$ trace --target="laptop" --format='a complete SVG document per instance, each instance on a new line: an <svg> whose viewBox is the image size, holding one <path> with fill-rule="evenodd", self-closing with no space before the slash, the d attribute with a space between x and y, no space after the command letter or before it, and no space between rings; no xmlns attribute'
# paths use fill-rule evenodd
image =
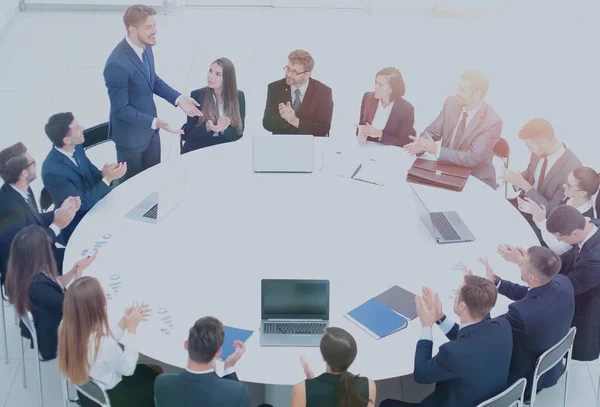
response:
<svg viewBox="0 0 600 407"><path fill-rule="evenodd" d="M147 197L128 212L125 216L125 218L142 222L156 224L161 222L177 207L182 203L185 197L187 180L187 169L159 191L152 192Z"/></svg>
<svg viewBox="0 0 600 407"><path fill-rule="evenodd" d="M474 236L460 217L457 212L453 211L441 212L430 212L412 185L410 185L421 220L438 244L475 241Z"/></svg>
<svg viewBox="0 0 600 407"><path fill-rule="evenodd" d="M253 136L253 166L254 172L270 172L309 173L314 171L314 136L298 134L284 135L265 134Z"/></svg>
<svg viewBox="0 0 600 407"><path fill-rule="evenodd" d="M329 324L330 285L329 280L296 280L274 279L263 279L261 283L261 313L260 346L318 347L325 330Z"/></svg>

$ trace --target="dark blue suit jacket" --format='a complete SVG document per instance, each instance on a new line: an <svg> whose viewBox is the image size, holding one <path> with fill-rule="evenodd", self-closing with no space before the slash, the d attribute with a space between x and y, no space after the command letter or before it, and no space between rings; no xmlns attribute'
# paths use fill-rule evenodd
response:
<svg viewBox="0 0 600 407"><path fill-rule="evenodd" d="M155 403L156 407L169 407L173 406L182 407L250 407L250 397L245 384L238 381L237 375L233 373L222 378L215 373L193 374L185 370L178 374L162 374L157 377L154 385Z"/></svg>
<svg viewBox="0 0 600 407"><path fill-rule="evenodd" d="M417 344L414 373L415 380L419 383L425 384L436 383L435 391L421 402L420 406L431 407L443 407L474 406L489 398L498 394L507 388L507 380L512 350L512 337L510 324L503 318L491 319L487 318L479 322L465 327L459 331L457 323L447 335L450 341L440 346L438 354L432 358L432 351L433 343L428 340L420 340Z"/></svg>
<svg viewBox="0 0 600 407"><path fill-rule="evenodd" d="M42 168L42 180L56 207L60 207L64 200L70 196L79 196L81 200L81 206L74 220L61 233L64 237L65 244L75 228L84 215L101 199L110 192L110 187L102 181L102 172L88 159L82 146L77 145L73 154L80 166L75 165L69 158L53 147L44 161Z"/></svg>
<svg viewBox="0 0 600 407"><path fill-rule="evenodd" d="M571 325L575 307L573 287L566 276L557 275L550 283L530 290L526 287L502 280L499 289L499 293L516 302L509 305L509 310L504 316L511 324L513 336L513 350L508 381L508 386L523 376L527 381L527 395L530 391L537 358L566 335ZM538 390L556 385L564 370L563 364L559 364L540 378Z"/></svg>
<svg viewBox="0 0 600 407"><path fill-rule="evenodd" d="M104 70L104 77L111 105L109 120L109 137L114 141L118 148L129 149L133 151L144 151L148 146L156 130L151 129L153 119L157 117L157 110L152 95L157 95L174 105L180 94L169 86L156 74L154 66L154 59L151 47L145 47L149 57L151 71L149 77L142 61L124 38L116 47L108 58Z"/></svg>

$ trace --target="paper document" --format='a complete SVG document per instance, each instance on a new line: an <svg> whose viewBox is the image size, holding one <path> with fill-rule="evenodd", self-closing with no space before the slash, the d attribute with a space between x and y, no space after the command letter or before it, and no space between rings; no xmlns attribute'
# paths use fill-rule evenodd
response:
<svg viewBox="0 0 600 407"><path fill-rule="evenodd" d="M352 178L361 164L359 160L353 158L346 154L342 154L341 152L337 152L330 155L325 158L324 166L321 168L321 172L328 174L349 178Z"/></svg>

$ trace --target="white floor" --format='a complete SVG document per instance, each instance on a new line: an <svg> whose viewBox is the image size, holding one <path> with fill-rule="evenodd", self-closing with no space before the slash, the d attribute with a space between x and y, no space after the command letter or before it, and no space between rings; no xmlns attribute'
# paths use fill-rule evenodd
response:
<svg viewBox="0 0 600 407"><path fill-rule="evenodd" d="M533 117L545 117L553 123L559 137L570 146L585 164L600 169L596 156L600 142L595 130L600 86L600 59L596 58L598 30L591 2L568 2L577 6L546 13L544 8L519 10L501 18L432 18L428 16L368 15L361 11L190 8L178 9L168 15L158 15L158 44L155 48L158 73L167 83L184 93L206 85L205 74L211 62L222 55L230 58L236 66L239 88L245 92L247 101L246 138L261 131L267 83L280 78L289 52L297 47L309 50L316 60L314 76L333 88L335 107L331 135L339 143L353 142L362 94L372 89L375 73L384 66L396 66L402 71L407 85L406 99L415 106L417 131L421 131L437 116L445 97L453 93L459 72L476 66L490 75L491 87L486 99L504 119L503 135L512 145L511 168L523 168L527 162L528 153L517 137L518 130ZM55 112L72 111L81 124L89 127L107 120L109 104L102 76L102 69L107 56L124 34L121 11L30 11L18 15L5 37L0 38L0 149L22 140L40 165L50 146L43 130L47 118ZM18 333L8 314L10 364L0 364L0 406L34 406L37 400L36 379L32 351L27 354L28 389L23 389L20 376ZM573 366L568 406L595 407L600 371L600 363ZM59 406L61 395L54 363L43 366L46 406ZM186 119L182 112L159 99L159 116L179 127ZM559 406L563 397L558 386L540 394L540 406ZM176 138L167 134L162 136L164 160L178 155ZM39 179L33 186L39 193L42 184ZM404 396L413 391L404 385Z"/></svg>

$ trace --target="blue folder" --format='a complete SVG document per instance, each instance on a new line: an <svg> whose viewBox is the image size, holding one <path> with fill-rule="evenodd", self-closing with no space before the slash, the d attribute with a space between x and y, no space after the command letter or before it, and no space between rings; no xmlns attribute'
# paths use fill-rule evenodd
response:
<svg viewBox="0 0 600 407"><path fill-rule="evenodd" d="M238 340L244 342L253 334L253 331L249 330L240 329L227 326L224 326L225 335L224 336L224 341L222 347L222 353L219 360L225 360L229 356L234 353L235 350L233 346L234 341Z"/></svg>
<svg viewBox="0 0 600 407"><path fill-rule="evenodd" d="M405 328L408 324L407 319L390 309L375 298L373 298L346 314L345 316L375 338L380 339Z"/></svg>

